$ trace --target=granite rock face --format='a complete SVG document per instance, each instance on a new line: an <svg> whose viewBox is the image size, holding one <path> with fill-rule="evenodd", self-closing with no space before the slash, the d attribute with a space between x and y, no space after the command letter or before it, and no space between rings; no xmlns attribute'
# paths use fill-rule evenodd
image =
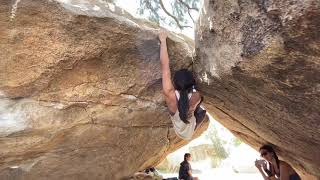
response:
<svg viewBox="0 0 320 180"><path fill-rule="evenodd" d="M158 30L148 23L128 18L103 8L104 6L80 7L46 0L22 0L16 5L9 1L0 1L0 105L0 179L119 179L149 166L157 164L169 153L187 143L175 135L161 91L161 75L159 57ZM192 41L170 33L168 41L170 57L174 68L191 68L193 46ZM200 135L207 127L208 121L196 132L195 137Z"/></svg>
<svg viewBox="0 0 320 180"><path fill-rule="evenodd" d="M320 177L320 82L320 0L308 0L304 1L288 0L277 1L269 0L253 0L247 1L225 0L205 0L197 26L196 35L196 61L194 65L194 70L200 83L200 89L205 94L207 106L209 113L237 136L257 149L264 143L274 144L281 157L295 167L301 174L308 173Z"/></svg>

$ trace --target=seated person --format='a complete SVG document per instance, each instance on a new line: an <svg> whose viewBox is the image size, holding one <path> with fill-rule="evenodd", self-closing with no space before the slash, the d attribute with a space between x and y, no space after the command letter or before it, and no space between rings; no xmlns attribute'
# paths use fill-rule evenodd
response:
<svg viewBox="0 0 320 180"><path fill-rule="evenodd" d="M259 151L260 151L261 157L265 160L257 160L255 161L255 165L258 169L265 180L301 180L301 179L294 169L287 163L278 159L278 157L272 146L268 145L265 145L261 147Z"/></svg>
<svg viewBox="0 0 320 180"><path fill-rule="evenodd" d="M193 177L192 172L191 166L189 162L191 161L191 154L187 153L184 156L184 161L180 163L179 176L179 180L200 180L196 177Z"/></svg>

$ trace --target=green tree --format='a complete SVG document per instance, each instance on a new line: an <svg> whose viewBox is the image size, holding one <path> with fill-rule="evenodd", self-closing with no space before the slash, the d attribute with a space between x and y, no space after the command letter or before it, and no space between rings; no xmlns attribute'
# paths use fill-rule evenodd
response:
<svg viewBox="0 0 320 180"><path fill-rule="evenodd" d="M212 144L213 147L215 152L215 156L213 157L212 158L212 163L213 167L218 167L222 160L226 159L229 155L229 154L225 148L224 146L226 143L219 137L217 127L216 129L213 125L209 130L207 137L211 140Z"/></svg>
<svg viewBox="0 0 320 180"><path fill-rule="evenodd" d="M242 141L239 139L235 137L233 140L233 143L235 147L240 146L238 145L242 144Z"/></svg>
<svg viewBox="0 0 320 180"><path fill-rule="evenodd" d="M146 15L149 20L158 24L162 22L171 26L174 25L181 30L185 28L192 28L192 24L191 26L189 22L194 23L194 19L192 15L191 11L194 11L199 12L200 0L176 0L170 1L171 9L169 12L169 8L164 6L163 0L139 0L140 5L139 3L138 13L141 15ZM163 17L159 15L162 10L167 16Z"/></svg>

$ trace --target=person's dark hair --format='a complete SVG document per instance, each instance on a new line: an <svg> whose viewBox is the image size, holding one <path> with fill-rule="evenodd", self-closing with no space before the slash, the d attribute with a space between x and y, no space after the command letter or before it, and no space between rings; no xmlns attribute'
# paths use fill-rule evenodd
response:
<svg viewBox="0 0 320 180"><path fill-rule="evenodd" d="M187 158L191 157L191 154L189 153L185 153L184 156L184 161L187 161Z"/></svg>
<svg viewBox="0 0 320 180"><path fill-rule="evenodd" d="M192 92L192 90L195 85L195 80L193 76L192 72L186 69L182 69L176 72L175 72L173 80L175 88L175 89L179 91L180 97L178 101L178 106L179 116L182 121L187 124L190 123L187 119L188 117L189 106L189 102L188 93Z"/></svg>
<svg viewBox="0 0 320 180"><path fill-rule="evenodd" d="M261 146L259 150L260 152L262 149L268 151L266 152L273 153L274 155L274 157L276 161L277 166L279 169L279 161L278 157L276 153L271 145L266 144L266 145ZM269 177L274 175L275 172L272 172L272 169L264 169L266 173L267 173ZM269 167L272 168L272 166L270 162L269 163Z"/></svg>

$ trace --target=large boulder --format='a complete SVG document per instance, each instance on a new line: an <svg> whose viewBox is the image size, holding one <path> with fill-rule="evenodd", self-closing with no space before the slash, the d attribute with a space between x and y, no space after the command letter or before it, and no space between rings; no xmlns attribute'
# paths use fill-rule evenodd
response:
<svg viewBox="0 0 320 180"><path fill-rule="evenodd" d="M0 1L0 140L0 179L119 179L136 171L158 163L169 153L187 143L175 135L161 92L161 77L157 31L153 26L147 23L122 16L107 9L107 5L97 0L101 4L82 6L66 4L45 0L22 0L15 3L8 1ZM190 68L192 63L193 42L171 33L168 42L173 69ZM207 122L197 130L196 138L207 128Z"/></svg>
<svg viewBox="0 0 320 180"><path fill-rule="evenodd" d="M320 177L320 94L320 0L283 0L279 1L267 0L251 0L247 1L231 0L205 0L197 26L196 35L196 59L194 70L200 83L200 88L205 95L207 107L211 115L240 138L257 149L263 144L268 143L274 144L281 157L292 165L303 174L308 173Z"/></svg>

